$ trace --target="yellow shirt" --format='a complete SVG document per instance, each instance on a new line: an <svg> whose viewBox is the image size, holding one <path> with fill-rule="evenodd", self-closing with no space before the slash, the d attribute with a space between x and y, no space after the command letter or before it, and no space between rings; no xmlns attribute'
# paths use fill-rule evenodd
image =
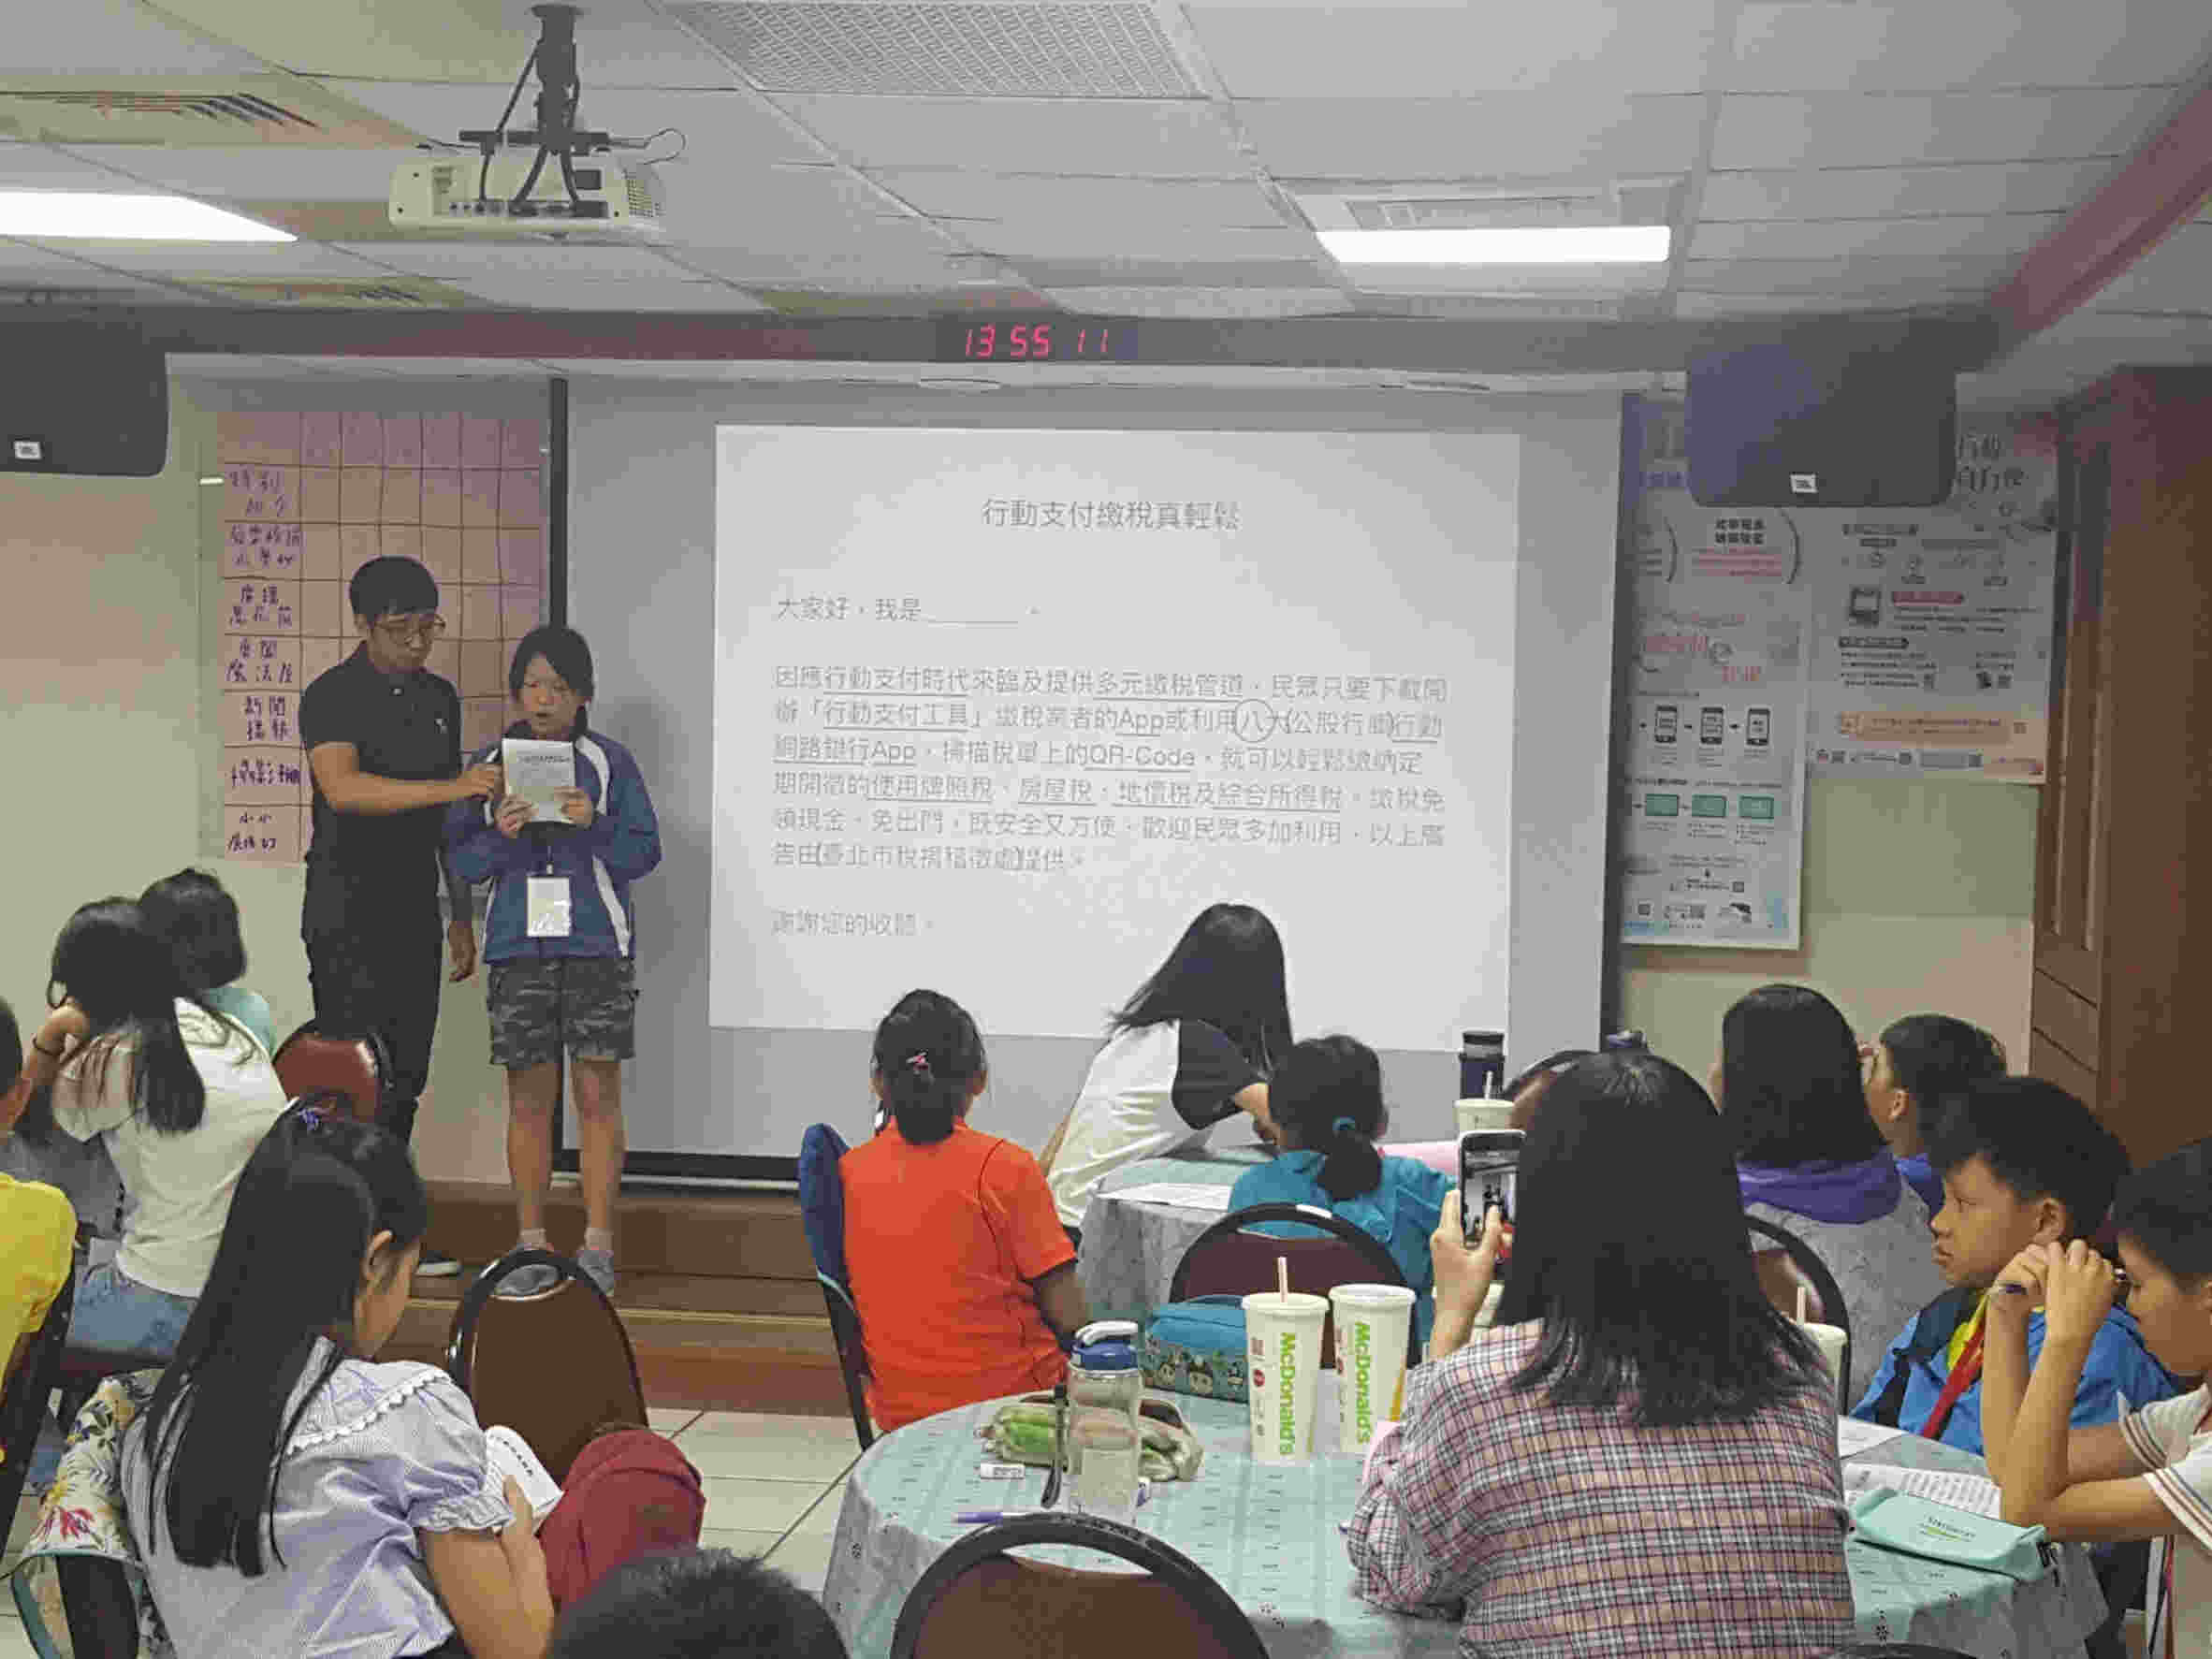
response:
<svg viewBox="0 0 2212 1659"><path fill-rule="evenodd" d="M25 1183L0 1173L0 1356L14 1356L19 1339L38 1329L72 1270L76 1220L70 1202L58 1188L40 1183Z"/></svg>

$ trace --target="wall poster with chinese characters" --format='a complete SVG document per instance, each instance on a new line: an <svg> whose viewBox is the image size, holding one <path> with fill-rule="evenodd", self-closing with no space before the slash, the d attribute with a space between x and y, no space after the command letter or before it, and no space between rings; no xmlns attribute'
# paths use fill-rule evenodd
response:
<svg viewBox="0 0 2212 1659"><path fill-rule="evenodd" d="M1928 510L1771 509L1757 511L1702 509L1687 493L1681 410L1646 406L1639 537L1641 560L1684 576L1766 563L1793 569L1809 590L1811 605L1807 761L1814 775L1939 777L2033 783L2045 776L2057 547L2057 457L2053 437L2041 426L1962 415L1958 428L1957 483L1949 502Z"/></svg>
<svg viewBox="0 0 2212 1659"><path fill-rule="evenodd" d="M222 856L278 865L302 863L312 833L312 791L298 727L298 699L308 684L359 643L345 591L353 573L370 559L390 553L420 560L438 580L446 629L427 667L456 684L463 697L463 747L491 741L505 723L507 662L512 644L544 618L546 560L542 499L545 423L439 415L251 411L216 416L223 507L212 557L220 582L213 692L221 734Z"/></svg>
<svg viewBox="0 0 2212 1659"><path fill-rule="evenodd" d="M1259 906L1288 940L1294 1006L1385 1049L1440 1050L1464 1025L1506 1010L1520 438L1508 434L721 428L719 432L711 1018L720 1027L866 1030L912 985L944 984L993 1031L1091 1038L1203 907L1227 899Z"/></svg>

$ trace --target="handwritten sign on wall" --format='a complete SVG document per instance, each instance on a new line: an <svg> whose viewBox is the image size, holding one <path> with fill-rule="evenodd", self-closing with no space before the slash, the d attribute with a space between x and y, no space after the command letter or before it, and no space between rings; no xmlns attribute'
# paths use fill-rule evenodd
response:
<svg viewBox="0 0 2212 1659"><path fill-rule="evenodd" d="M312 786L297 720L305 688L358 644L346 585L366 560L386 554L419 559L438 580L447 633L432 649L428 669L456 683L463 699L463 747L492 741L507 720L506 666L515 642L545 618L546 557L542 504L545 423L450 414L387 416L371 413L252 412L217 416L223 495L220 529L211 555L219 576L219 646L211 672L222 739L219 777L224 857L277 865L303 862L312 836Z"/></svg>

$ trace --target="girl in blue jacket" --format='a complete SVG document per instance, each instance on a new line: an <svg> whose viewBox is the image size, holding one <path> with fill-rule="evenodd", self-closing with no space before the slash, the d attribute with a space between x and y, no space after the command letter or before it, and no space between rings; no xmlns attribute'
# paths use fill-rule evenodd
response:
<svg viewBox="0 0 2212 1659"><path fill-rule="evenodd" d="M1433 1271L1430 1243L1452 1178L1414 1160L1382 1156L1375 1143L1388 1126L1378 1057L1371 1048L1346 1035L1297 1042L1270 1084L1269 1109L1286 1150L1269 1164L1248 1170L1231 1188L1231 1210L1265 1203L1302 1203L1327 1209L1384 1244L1416 1293L1415 1320L1419 1340L1426 1341L1433 1320ZM1255 1230L1279 1237L1312 1236L1312 1230L1288 1223L1267 1223Z"/></svg>
<svg viewBox="0 0 2212 1659"><path fill-rule="evenodd" d="M578 1263L611 1296L614 1287L613 1211L625 1153L618 1066L635 1053L635 932L630 884L659 866L662 851L654 810L634 758L622 745L588 728L585 708L595 689L589 647L575 630L548 625L531 632L515 648L508 685L521 717L504 735L572 745L576 786L561 793L560 823L534 822L531 803L514 795L459 804L449 810L445 831L454 870L468 884L494 883L485 927L492 1057L509 1075L509 1167L516 1192L520 1246L546 1248L544 1214L552 1164L552 1118L564 1047L570 1059L587 1226ZM550 1288L555 1272L543 1266L519 1270L502 1282L502 1295L525 1296ZM494 744L474 761L498 761L502 749Z"/></svg>

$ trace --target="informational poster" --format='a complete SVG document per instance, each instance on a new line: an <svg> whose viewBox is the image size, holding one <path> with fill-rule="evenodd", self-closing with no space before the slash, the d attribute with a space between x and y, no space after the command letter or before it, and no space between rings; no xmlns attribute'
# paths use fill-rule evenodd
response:
<svg viewBox="0 0 2212 1659"><path fill-rule="evenodd" d="M1663 570L1645 570L1636 588L1637 648L1627 700L1629 724L1623 801L1623 935L1632 942L1787 949L1799 943L1808 597L1805 587L1755 568L1668 580Z"/></svg>
<svg viewBox="0 0 2212 1659"><path fill-rule="evenodd" d="M1801 584L1811 596L1806 763L1815 775L1939 777L2035 782L2045 776L2056 561L2056 446L2045 429L1987 418L1961 420L1957 488L1944 506L1925 510L1768 509L1754 511L1700 508L1688 493L1680 409L1647 410L1638 551L1642 565L1673 582L1730 574Z"/></svg>
<svg viewBox="0 0 2212 1659"><path fill-rule="evenodd" d="M222 857L269 864L302 863L312 834L312 792L298 724L298 700L308 684L359 643L345 589L367 560L392 553L420 560L439 582L445 630L427 666L458 685L463 696L463 747L490 742L505 723L507 659L513 643L545 618L546 555L541 502L544 423L444 415L290 412L226 413L217 417L224 505L212 557L221 581L213 692L221 728Z"/></svg>

